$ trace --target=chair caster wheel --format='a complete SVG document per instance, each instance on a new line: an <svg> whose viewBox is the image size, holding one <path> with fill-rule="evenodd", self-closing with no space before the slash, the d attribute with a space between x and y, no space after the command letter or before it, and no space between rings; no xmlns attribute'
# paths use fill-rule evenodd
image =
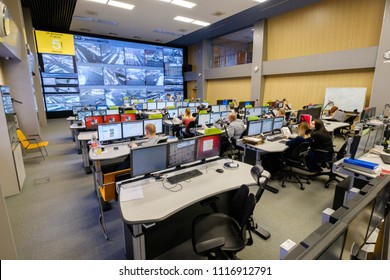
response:
<svg viewBox="0 0 390 280"><path fill-rule="evenodd" d="M284 188L286 188L286 185L284 184L280 185Z"/></svg>
<svg viewBox="0 0 390 280"><path fill-rule="evenodd" d="M306 187L302 186L301 185L300 190L305 190L305 188Z"/></svg>
<svg viewBox="0 0 390 280"><path fill-rule="evenodd" d="M324 187L324 188L329 189L329 184L326 184Z"/></svg>

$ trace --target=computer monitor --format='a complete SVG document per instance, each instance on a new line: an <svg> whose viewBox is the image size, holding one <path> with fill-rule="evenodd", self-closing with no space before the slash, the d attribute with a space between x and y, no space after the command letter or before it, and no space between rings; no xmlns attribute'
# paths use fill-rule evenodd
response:
<svg viewBox="0 0 390 280"><path fill-rule="evenodd" d="M273 130L279 130L283 127L285 119L284 121L284 117L275 117L273 123Z"/></svg>
<svg viewBox="0 0 390 280"><path fill-rule="evenodd" d="M311 120L318 119L320 118L321 112L321 107L317 107L315 108L311 108L298 110L297 115L297 123L300 123L302 120L302 115L309 115L311 116Z"/></svg>
<svg viewBox="0 0 390 280"><path fill-rule="evenodd" d="M220 133L215 135L203 136L198 138L197 145L197 155L196 159L199 160L203 160L207 158L218 156L220 151L221 143L221 137Z"/></svg>
<svg viewBox="0 0 390 280"><path fill-rule="evenodd" d="M78 112L83 110L84 108L84 106L73 106L72 108L72 112L75 117L78 113Z"/></svg>
<svg viewBox="0 0 390 280"><path fill-rule="evenodd" d="M245 117L254 116L255 116L254 112L255 112L254 108L245 108Z"/></svg>
<svg viewBox="0 0 390 280"><path fill-rule="evenodd" d="M156 172L163 170L167 168L167 143L163 143L165 144L160 144L148 146L140 146L131 150L130 157L131 176L134 177L143 175L147 175L151 173Z"/></svg>
<svg viewBox="0 0 390 280"><path fill-rule="evenodd" d="M167 109L168 118L172 119L173 118L177 118L181 115L179 115L179 110L177 109L169 109L168 111Z"/></svg>
<svg viewBox="0 0 390 280"><path fill-rule="evenodd" d="M77 114L77 120L81 120L84 121L86 116L92 116L92 111L79 111Z"/></svg>
<svg viewBox="0 0 390 280"><path fill-rule="evenodd" d="M245 107L249 105L253 107L255 106L255 101L240 101L239 104L239 108L247 108Z"/></svg>
<svg viewBox="0 0 390 280"><path fill-rule="evenodd" d="M140 120L138 121L122 122L122 134L123 138L129 138L142 137L144 134L144 124L142 120Z"/></svg>
<svg viewBox="0 0 390 280"><path fill-rule="evenodd" d="M376 228L378 228L383 218L385 217L390 197L390 185L387 183L377 195L375 200L375 204L373 210L367 234L367 239L371 235Z"/></svg>
<svg viewBox="0 0 390 280"><path fill-rule="evenodd" d="M104 122L105 123L111 123L120 122L121 120L121 118L119 114L114 114L110 115L105 115L103 116Z"/></svg>
<svg viewBox="0 0 390 280"><path fill-rule="evenodd" d="M185 108L184 102L180 101L178 101L177 100L176 105L177 108L182 107L184 106Z"/></svg>
<svg viewBox="0 0 390 280"><path fill-rule="evenodd" d="M98 137L99 141L103 142L107 142L122 139L122 124L120 123L109 123L105 124L99 124L98 127Z"/></svg>
<svg viewBox="0 0 390 280"><path fill-rule="evenodd" d="M212 112L214 113L210 113L210 123L214 123L215 122L221 118L221 113L219 112Z"/></svg>
<svg viewBox="0 0 390 280"><path fill-rule="evenodd" d="M202 106L207 108L209 106L209 102L201 102L200 105L202 105Z"/></svg>
<svg viewBox="0 0 390 280"><path fill-rule="evenodd" d="M208 114L199 114L197 119L198 121L197 125L198 124L199 125L203 125L203 124L205 125L210 123L210 113L206 113Z"/></svg>
<svg viewBox="0 0 390 280"><path fill-rule="evenodd" d="M220 105L220 112L223 112L231 110L230 109L230 105L228 105L222 104L224 105Z"/></svg>
<svg viewBox="0 0 390 280"><path fill-rule="evenodd" d="M92 111L92 115L95 116L101 116L106 115L106 110L104 109L100 110L96 110Z"/></svg>
<svg viewBox="0 0 390 280"><path fill-rule="evenodd" d="M218 105L212 105L211 108L211 112L218 113L216 112L220 112L220 106Z"/></svg>
<svg viewBox="0 0 390 280"><path fill-rule="evenodd" d="M261 132L262 121L260 120L258 121L249 121L248 124L247 135L250 136L259 135Z"/></svg>
<svg viewBox="0 0 390 280"><path fill-rule="evenodd" d="M86 116L84 120L85 120L85 125L87 129L96 129L98 124L102 124L103 122L103 116Z"/></svg>
<svg viewBox="0 0 390 280"><path fill-rule="evenodd" d="M221 118L223 118L227 119L229 114L232 112L229 111L223 111L219 112L221 113Z"/></svg>
<svg viewBox="0 0 390 280"><path fill-rule="evenodd" d="M368 133L368 138L364 149L364 153L368 153L375 145L375 141L377 132L375 128Z"/></svg>
<svg viewBox="0 0 390 280"><path fill-rule="evenodd" d="M194 102L190 102L186 105L189 107L195 107L195 109L198 105L197 104L199 103Z"/></svg>
<svg viewBox="0 0 390 280"><path fill-rule="evenodd" d="M106 115L112 115L119 114L119 108L114 108L116 109L107 109L106 111Z"/></svg>
<svg viewBox="0 0 390 280"><path fill-rule="evenodd" d="M270 111L269 106L261 106L261 113L262 115L269 114Z"/></svg>
<svg viewBox="0 0 390 280"><path fill-rule="evenodd" d="M173 167L192 162L196 161L196 147L197 145L196 138L190 138L192 139L187 139L175 142L172 142L168 144L168 168Z"/></svg>
<svg viewBox="0 0 390 280"><path fill-rule="evenodd" d="M384 138L385 127L384 125L380 125L376 127L376 131L375 142L374 140L375 145L381 145L382 142Z"/></svg>
<svg viewBox="0 0 390 280"><path fill-rule="evenodd" d="M136 114L130 113L128 114L121 114L120 116L120 120L123 122L127 122L136 120Z"/></svg>
<svg viewBox="0 0 390 280"><path fill-rule="evenodd" d="M225 99L223 100L217 100L217 105L230 105L228 104L234 100L231 99Z"/></svg>
<svg viewBox="0 0 390 280"><path fill-rule="evenodd" d="M108 106L106 105L96 105L96 110L107 110L108 108Z"/></svg>
<svg viewBox="0 0 390 280"><path fill-rule="evenodd" d="M175 101L167 101L165 105L167 106L165 107L177 107L175 105Z"/></svg>
<svg viewBox="0 0 390 280"><path fill-rule="evenodd" d="M261 120L262 122L262 128L261 133L265 134L269 133L273 131L273 118L265 118Z"/></svg>
<svg viewBox="0 0 390 280"><path fill-rule="evenodd" d="M156 134L160 134L163 133L163 123L162 119L145 119L144 122L144 127L149 123L153 123L155 125L156 129Z"/></svg>
<svg viewBox="0 0 390 280"><path fill-rule="evenodd" d="M83 106L83 110L86 111L90 111L97 110L97 106L93 105L89 105L87 106Z"/></svg>
<svg viewBox="0 0 390 280"><path fill-rule="evenodd" d="M156 110L157 108L157 103L155 102L147 102L147 110Z"/></svg>
<svg viewBox="0 0 390 280"><path fill-rule="evenodd" d="M156 107L158 110L164 109L166 106L166 102L163 101L155 103L157 104Z"/></svg>
<svg viewBox="0 0 390 280"><path fill-rule="evenodd" d="M262 107L255 107L251 108L253 109L253 115L256 116L261 116L263 114L262 111Z"/></svg>

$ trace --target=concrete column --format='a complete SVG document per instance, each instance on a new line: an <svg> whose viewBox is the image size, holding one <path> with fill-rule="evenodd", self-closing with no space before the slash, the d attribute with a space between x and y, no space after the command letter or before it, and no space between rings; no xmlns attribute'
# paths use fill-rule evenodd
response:
<svg viewBox="0 0 390 280"><path fill-rule="evenodd" d="M266 24L264 20L258 22L254 24L253 41L253 53L252 58L251 81L251 100L257 100L256 105L261 105L265 102L263 100L264 92L264 87L265 79L263 76L263 72L262 63L265 57L265 29Z"/></svg>

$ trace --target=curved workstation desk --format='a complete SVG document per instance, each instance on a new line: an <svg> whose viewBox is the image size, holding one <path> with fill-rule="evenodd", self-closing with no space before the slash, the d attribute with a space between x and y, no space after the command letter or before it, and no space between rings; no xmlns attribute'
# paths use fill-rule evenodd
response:
<svg viewBox="0 0 390 280"><path fill-rule="evenodd" d="M160 180L152 177L132 182L118 184L120 210L124 225L126 255L128 259L153 259L167 251L191 238L191 228L192 220L199 214L211 212L211 208L207 205L202 205L206 199L218 196L217 205L221 212L225 212L232 191L244 184L254 183L250 173L252 166L238 161L238 168L224 169L224 163L232 160L219 159L202 163L178 170L171 171L161 174ZM192 169L197 169L203 174L186 181L180 182L178 186L172 185L164 178ZM223 169L224 173L218 173L216 169Z"/></svg>

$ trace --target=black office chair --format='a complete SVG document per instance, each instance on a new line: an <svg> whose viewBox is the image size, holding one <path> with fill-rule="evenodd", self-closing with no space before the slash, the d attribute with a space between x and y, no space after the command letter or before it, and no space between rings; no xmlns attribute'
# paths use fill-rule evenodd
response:
<svg viewBox="0 0 390 280"><path fill-rule="evenodd" d="M183 138L191 138L195 136L196 134L196 122L194 121L190 121L192 122L189 122L188 126L183 128L182 130Z"/></svg>
<svg viewBox="0 0 390 280"><path fill-rule="evenodd" d="M192 243L194 251L199 255L208 257L208 259L236 259L236 253L244 249L248 242L247 233L251 236L249 229L251 217L256 204L255 194L249 193L249 187L243 184L237 191L230 203L228 214L218 213L213 213L201 215L194 219L192 229Z"/></svg>
<svg viewBox="0 0 390 280"><path fill-rule="evenodd" d="M284 175L281 183L282 187L286 187L285 183L287 178L290 179L294 177L299 185L301 190L306 189L301 180L303 178L301 174L294 172L293 168L299 169L301 170L308 171L306 164L305 158L307 153L310 146L310 142L303 142L291 150L287 150L288 154L283 154L283 167L288 169L284 171ZM306 183L310 183L307 179Z"/></svg>
<svg viewBox="0 0 390 280"><path fill-rule="evenodd" d="M349 124L349 126L348 127L340 128L339 130L339 134L345 139L354 135L354 130L352 129L352 125L354 124L356 117L360 114L356 113L351 113L353 114L349 114L347 118L344 121L344 122Z"/></svg>
<svg viewBox="0 0 390 280"><path fill-rule="evenodd" d="M166 136L162 137L159 137L158 142L157 140L157 144L166 143L168 139L168 137Z"/></svg>

